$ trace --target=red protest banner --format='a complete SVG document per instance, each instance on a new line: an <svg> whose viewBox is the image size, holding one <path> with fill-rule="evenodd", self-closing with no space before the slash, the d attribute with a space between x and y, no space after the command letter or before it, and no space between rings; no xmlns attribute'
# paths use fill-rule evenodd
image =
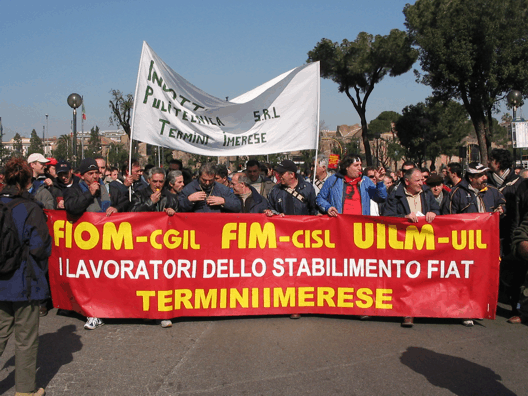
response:
<svg viewBox="0 0 528 396"><path fill-rule="evenodd" d="M337 169L340 157L338 154L330 154L329 157L328 168L331 169Z"/></svg>
<svg viewBox="0 0 528 396"><path fill-rule="evenodd" d="M267 218L263 215L241 214L180 214L170 217L163 213L117 213L108 218L104 214L88 213L77 219L68 219L64 211L48 211L48 221L53 240L53 249L49 269L54 306L88 315L105 318L144 318L161 319L185 316L268 315L302 313L384 316L444 317L457 318L494 318L497 303L499 263L498 214L478 214L439 216L431 223L410 223L407 219L366 216L292 216Z"/></svg>

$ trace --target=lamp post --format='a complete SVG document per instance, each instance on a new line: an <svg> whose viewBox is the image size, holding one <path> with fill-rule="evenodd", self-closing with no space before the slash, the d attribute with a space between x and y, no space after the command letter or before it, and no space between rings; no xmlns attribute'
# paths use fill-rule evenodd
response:
<svg viewBox="0 0 528 396"><path fill-rule="evenodd" d="M49 123L48 114L45 115L46 119L46 131L48 135L49 138ZM46 147L45 138L45 134L43 139L44 149L44 153L46 153Z"/></svg>
<svg viewBox="0 0 528 396"><path fill-rule="evenodd" d="M513 119L511 124L512 134L512 140L514 139L513 132L514 128L514 124L517 120L517 116L516 114L517 108L520 104L522 100L522 93L517 90L512 90L507 96L507 101L510 106L512 106L513 114ZM513 147L514 153L514 165L517 166L517 139L515 135L514 149Z"/></svg>
<svg viewBox="0 0 528 396"><path fill-rule="evenodd" d="M76 120L77 110L82 104L82 97L75 93L73 93L68 96L67 101L68 105L73 109L73 147L73 161L75 167L77 164L77 141Z"/></svg>

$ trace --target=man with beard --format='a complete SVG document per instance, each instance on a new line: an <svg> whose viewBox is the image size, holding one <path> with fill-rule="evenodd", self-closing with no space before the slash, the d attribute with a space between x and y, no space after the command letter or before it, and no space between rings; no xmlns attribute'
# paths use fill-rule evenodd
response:
<svg viewBox="0 0 528 396"><path fill-rule="evenodd" d="M194 180L184 187L181 193L180 204L180 208L182 212L211 213L232 212L240 212L241 208L240 201L233 193L230 188L215 181L215 165L212 163L206 163L201 166L198 179Z"/></svg>

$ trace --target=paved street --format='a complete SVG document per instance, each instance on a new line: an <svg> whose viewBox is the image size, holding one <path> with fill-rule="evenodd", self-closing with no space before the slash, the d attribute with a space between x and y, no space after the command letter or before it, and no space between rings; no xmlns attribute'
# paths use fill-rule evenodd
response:
<svg viewBox="0 0 528 396"><path fill-rule="evenodd" d="M481 320L472 328L465 328L456 320L418 319L413 329L402 329L397 318L373 318L365 322L353 317L304 316L299 320L292 320L287 317L250 317L176 320L172 329L163 329L159 326L139 320L108 320L106 325L93 331L83 330L84 319L79 316L59 316L55 309L41 320L38 385L46 387L48 395L331 395L528 395L528 326L506 324L507 311L500 307L497 320ZM0 394L14 395L14 349L12 339L0 361Z"/></svg>

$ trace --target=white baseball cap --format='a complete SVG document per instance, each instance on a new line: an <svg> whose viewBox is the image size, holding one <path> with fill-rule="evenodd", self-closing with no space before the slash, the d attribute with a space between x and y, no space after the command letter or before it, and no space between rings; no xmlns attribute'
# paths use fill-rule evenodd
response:
<svg viewBox="0 0 528 396"><path fill-rule="evenodd" d="M27 162L30 163L38 162L41 163L46 163L50 162L49 160L45 158L42 154L38 153L33 153L28 157Z"/></svg>

